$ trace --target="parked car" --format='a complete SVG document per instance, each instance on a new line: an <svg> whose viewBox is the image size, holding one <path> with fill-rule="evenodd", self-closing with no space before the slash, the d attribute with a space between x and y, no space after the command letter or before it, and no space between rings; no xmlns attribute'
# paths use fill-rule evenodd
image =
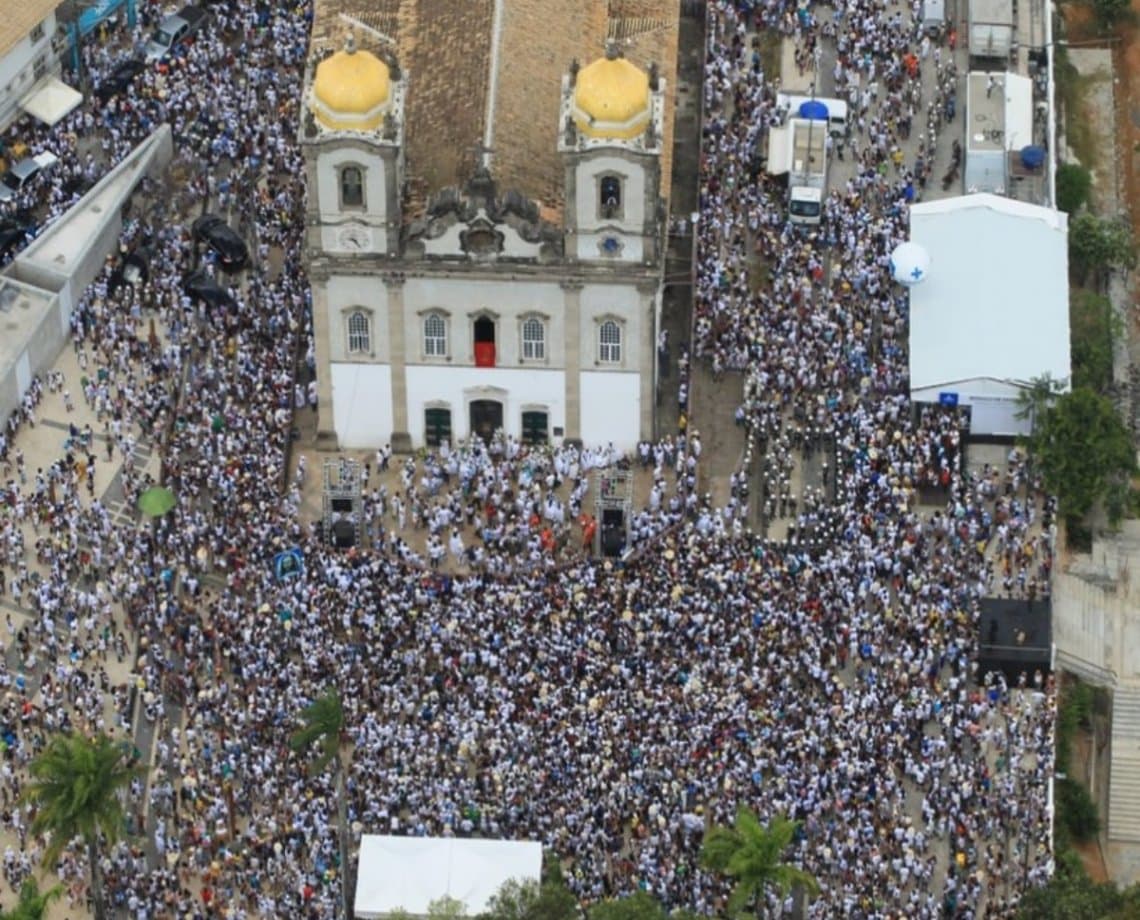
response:
<svg viewBox="0 0 1140 920"><path fill-rule="evenodd" d="M209 214L205 214L195 220L192 226L192 233L195 241L204 241L216 253L223 268L232 271L237 271L245 266L249 258L249 252L245 242L220 216Z"/></svg>
<svg viewBox="0 0 1140 920"><path fill-rule="evenodd" d="M95 89L95 95L100 101L105 102L128 89L135 79L145 68L144 62L136 58L129 58L119 62Z"/></svg>
<svg viewBox="0 0 1140 920"><path fill-rule="evenodd" d="M181 46L192 43L196 35L204 25L209 15L207 11L197 6L190 5L183 8L177 13L166 16L152 36L145 49L146 61L153 62L164 60Z"/></svg>
<svg viewBox="0 0 1140 920"><path fill-rule="evenodd" d="M0 178L0 201L7 201L12 199L22 190L37 176L44 172L50 171L60 160L57 156L49 152L45 152L19 161Z"/></svg>
<svg viewBox="0 0 1140 920"><path fill-rule="evenodd" d="M183 289L191 296L201 300L209 306L215 309L221 309L235 306L235 302L226 288L221 285L208 274L205 270L201 268L183 278Z"/></svg>
<svg viewBox="0 0 1140 920"><path fill-rule="evenodd" d="M13 218L2 218L0 222L0 259L6 258L22 247L34 230L34 226Z"/></svg>

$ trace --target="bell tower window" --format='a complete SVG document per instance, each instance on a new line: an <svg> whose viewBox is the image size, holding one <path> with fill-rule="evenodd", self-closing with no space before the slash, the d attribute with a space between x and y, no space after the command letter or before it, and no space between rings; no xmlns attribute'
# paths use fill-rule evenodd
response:
<svg viewBox="0 0 1140 920"><path fill-rule="evenodd" d="M599 185L599 210L602 217L608 219L616 219L622 217L622 195L623 191L621 178L613 175L606 175L601 177Z"/></svg>
<svg viewBox="0 0 1140 920"><path fill-rule="evenodd" d="M359 208L364 206L363 170L357 166L344 166L340 171L340 195L342 208Z"/></svg>

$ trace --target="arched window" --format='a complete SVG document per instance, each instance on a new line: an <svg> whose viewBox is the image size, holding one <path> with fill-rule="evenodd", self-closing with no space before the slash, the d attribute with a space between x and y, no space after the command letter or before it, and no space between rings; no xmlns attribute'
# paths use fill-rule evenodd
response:
<svg viewBox="0 0 1140 920"><path fill-rule="evenodd" d="M613 218L620 217L622 205L622 181L618 176L608 175L601 178L599 186L599 202L601 215L606 218Z"/></svg>
<svg viewBox="0 0 1140 920"><path fill-rule="evenodd" d="M426 316L423 323L424 337L424 354L428 357L445 357L447 353L447 328L445 319L437 313L431 313Z"/></svg>
<svg viewBox="0 0 1140 920"><path fill-rule="evenodd" d="M599 362L604 363L620 363L622 359L622 329L618 322L611 320L605 320L599 327L598 335L599 349Z"/></svg>
<svg viewBox="0 0 1140 920"><path fill-rule="evenodd" d="M341 208L362 207L364 203L363 182L363 170L356 166L345 166L340 171Z"/></svg>
<svg viewBox="0 0 1140 920"><path fill-rule="evenodd" d="M536 317L529 317L522 323L522 334L523 356L524 360L545 360L545 326L542 320Z"/></svg>
<svg viewBox="0 0 1140 920"><path fill-rule="evenodd" d="M362 311L356 311L349 315L347 323L347 349L349 354L367 354L371 352L371 324L369 315Z"/></svg>

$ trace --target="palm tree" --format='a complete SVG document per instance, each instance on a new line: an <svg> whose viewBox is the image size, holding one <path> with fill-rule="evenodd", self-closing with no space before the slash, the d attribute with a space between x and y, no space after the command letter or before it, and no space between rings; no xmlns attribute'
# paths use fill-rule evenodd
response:
<svg viewBox="0 0 1140 920"><path fill-rule="evenodd" d="M54 886L45 892L41 892L37 880L33 877L29 877L23 884L20 891L18 903L12 910L0 914L0 920L44 920L47 908L51 902L59 898L63 891L63 886L58 884Z"/></svg>
<svg viewBox="0 0 1140 920"><path fill-rule="evenodd" d="M54 867L65 847L78 836L86 843L96 920L107 920L100 864L100 843L114 844L122 834L125 822L124 805L119 793L136 777L144 774L144 769L130 764L123 746L101 733L91 738L75 734L57 736L29 765L31 780L23 797L36 808L30 831L36 834L48 833L49 838L43 859L45 867Z"/></svg>
<svg viewBox="0 0 1140 920"><path fill-rule="evenodd" d="M314 755L309 764L310 773L318 773L332 764L338 816L338 837L342 891L341 895L343 916L347 919L350 915L348 904L351 892L346 811L344 768L341 752L345 731L344 713L339 694L330 688L324 695L313 700L301 713L302 727L291 735L290 745L293 750L299 752L305 751L316 745Z"/></svg>
<svg viewBox="0 0 1140 920"><path fill-rule="evenodd" d="M778 861L791 843L800 823L776 815L765 828L751 809L741 805L732 827L713 827L706 831L701 851L701 863L707 869L725 875L734 881L734 888L728 902L729 913L734 916L741 914L753 906L759 918L763 914L765 889L772 885L785 898L794 888L818 895L819 885L815 878L806 871Z"/></svg>

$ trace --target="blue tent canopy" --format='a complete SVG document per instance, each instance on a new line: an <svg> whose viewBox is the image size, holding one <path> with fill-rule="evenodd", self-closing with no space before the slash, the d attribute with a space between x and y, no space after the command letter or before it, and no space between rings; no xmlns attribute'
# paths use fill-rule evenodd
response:
<svg viewBox="0 0 1140 920"><path fill-rule="evenodd" d="M813 120L822 120L826 121L828 118L828 108L824 103L813 99L802 102L799 108L799 114L801 118Z"/></svg>
<svg viewBox="0 0 1140 920"><path fill-rule="evenodd" d="M1043 147L1035 145L1030 145L1022 148L1020 152L1021 161L1023 166L1028 169L1036 169L1041 167L1045 160L1046 152Z"/></svg>

